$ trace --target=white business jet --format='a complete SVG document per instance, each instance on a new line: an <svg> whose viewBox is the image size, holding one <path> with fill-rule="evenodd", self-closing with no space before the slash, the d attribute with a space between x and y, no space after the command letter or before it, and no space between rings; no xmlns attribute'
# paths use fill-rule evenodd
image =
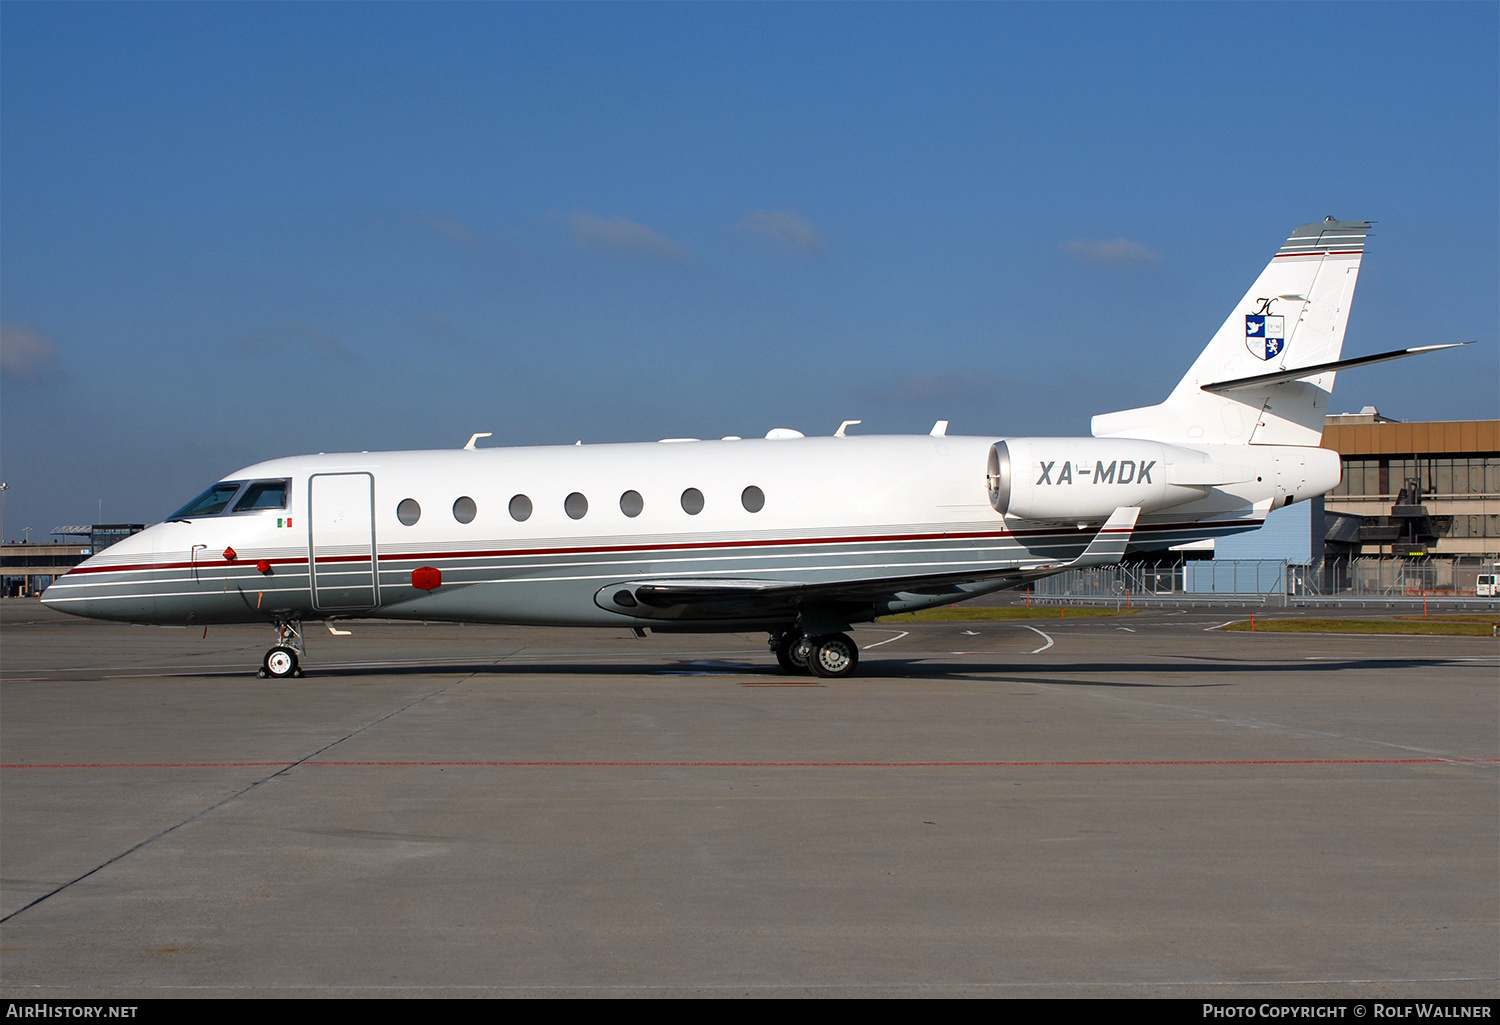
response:
<svg viewBox="0 0 1500 1025"><path fill-rule="evenodd" d="M453 450L299 456L263 462L232 473L157 525L115 544L57 580L42 597L48 606L82 616L160 625L267 622L278 634L260 669L262 676L301 676L302 622L353 617L685 631L767 631L782 669L839 678L855 671L860 653L846 630L880 616L952 603L1074 568L1118 563L1127 553L1158 552L1259 527L1270 510L1322 494L1340 481L1339 456L1318 446L1336 370L1449 347L1427 346L1342 361L1341 347L1369 223L1329 220L1297 227L1164 403L1093 417L1091 438L948 436L942 421L926 436L849 436L847 421L833 437L808 438L791 429L773 429L765 438L520 448L465 447Z"/></svg>

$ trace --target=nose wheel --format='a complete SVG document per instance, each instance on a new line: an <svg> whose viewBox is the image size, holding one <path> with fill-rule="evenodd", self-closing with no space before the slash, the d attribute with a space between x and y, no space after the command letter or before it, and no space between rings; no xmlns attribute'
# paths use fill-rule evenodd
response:
<svg viewBox="0 0 1500 1025"><path fill-rule="evenodd" d="M274 624L278 637L278 644L267 651L257 675L261 678L300 678L304 675L299 663L299 657L304 652L299 621L279 621Z"/></svg>
<svg viewBox="0 0 1500 1025"><path fill-rule="evenodd" d="M259 676L263 678L278 678L299 677L303 675L299 665L297 654L290 647L278 646L269 650L265 655Z"/></svg>

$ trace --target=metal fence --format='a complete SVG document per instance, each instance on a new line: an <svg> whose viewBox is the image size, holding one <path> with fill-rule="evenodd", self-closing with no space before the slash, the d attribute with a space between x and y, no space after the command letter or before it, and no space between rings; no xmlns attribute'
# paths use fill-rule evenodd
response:
<svg viewBox="0 0 1500 1025"><path fill-rule="evenodd" d="M1325 561L1312 576L1315 590L1309 593L1379 597L1475 597L1479 575L1496 573L1496 562L1490 557L1473 556L1446 558L1376 558L1364 557Z"/></svg>
<svg viewBox="0 0 1500 1025"><path fill-rule="evenodd" d="M1206 560L1183 563L1138 563L1069 571L1037 581L1033 586L1033 595L1039 598L1122 598L1126 596L1184 595L1260 596L1283 593L1289 565L1285 560Z"/></svg>
<svg viewBox="0 0 1500 1025"><path fill-rule="evenodd" d="M1186 562L1136 563L1069 571L1034 582L1029 596L1043 602L1080 600L1089 602L1176 599L1209 599L1269 602L1380 599L1408 601L1467 599L1474 604L1478 576L1498 571L1492 557L1412 558L1359 557L1314 563L1279 560L1205 560ZM1494 599L1479 597L1480 605Z"/></svg>

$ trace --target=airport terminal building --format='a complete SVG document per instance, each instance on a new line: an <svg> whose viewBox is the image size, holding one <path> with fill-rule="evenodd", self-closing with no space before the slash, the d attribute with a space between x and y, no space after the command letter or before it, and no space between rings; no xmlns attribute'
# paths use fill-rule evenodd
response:
<svg viewBox="0 0 1500 1025"><path fill-rule="evenodd" d="M1500 420L1403 423L1380 415L1372 406L1358 413L1327 416L1321 446L1340 453L1343 471L1341 483L1325 497L1315 500L1312 515L1313 557L1392 556L1407 557L1500 556Z"/></svg>
<svg viewBox="0 0 1500 1025"><path fill-rule="evenodd" d="M145 525L116 523L79 526L58 526L53 528L54 541L49 543L7 542L0 546L0 596L13 597L39 594L56 577L64 574L94 554L131 535L145 529Z"/></svg>
<svg viewBox="0 0 1500 1025"><path fill-rule="evenodd" d="M1483 575L1493 575L1500 561L1500 420L1413 422L1403 423L1379 414L1373 406L1359 412L1326 417L1322 445L1341 454L1342 481L1331 493L1310 502L1311 554L1310 579L1321 593L1476 594Z"/></svg>

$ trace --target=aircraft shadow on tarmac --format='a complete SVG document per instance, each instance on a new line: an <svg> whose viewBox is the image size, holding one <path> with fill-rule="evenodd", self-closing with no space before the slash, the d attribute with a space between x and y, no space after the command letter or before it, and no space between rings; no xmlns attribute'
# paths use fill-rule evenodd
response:
<svg viewBox="0 0 1500 1025"><path fill-rule="evenodd" d="M955 662L938 659L886 659L863 662L857 676L830 682L811 676L787 676L776 665L713 659L635 663L602 661L597 663L530 661L483 663L466 662L409 664L306 665L306 680L409 675L460 674L468 676L601 676L758 677L757 682L805 685L868 680L973 681L998 675L1005 681L1098 687L1186 689L1229 686L1229 681L1176 680L1170 677L1185 675L1239 676L1286 672L1321 675L1353 670L1410 670L1448 666L1455 660L1444 658L1408 659L1373 658L1285 662L1206 661L1168 665L1127 662L1075 662L1045 665L1021 665L1014 662ZM1101 679L1097 676L1126 677L1121 679Z"/></svg>

